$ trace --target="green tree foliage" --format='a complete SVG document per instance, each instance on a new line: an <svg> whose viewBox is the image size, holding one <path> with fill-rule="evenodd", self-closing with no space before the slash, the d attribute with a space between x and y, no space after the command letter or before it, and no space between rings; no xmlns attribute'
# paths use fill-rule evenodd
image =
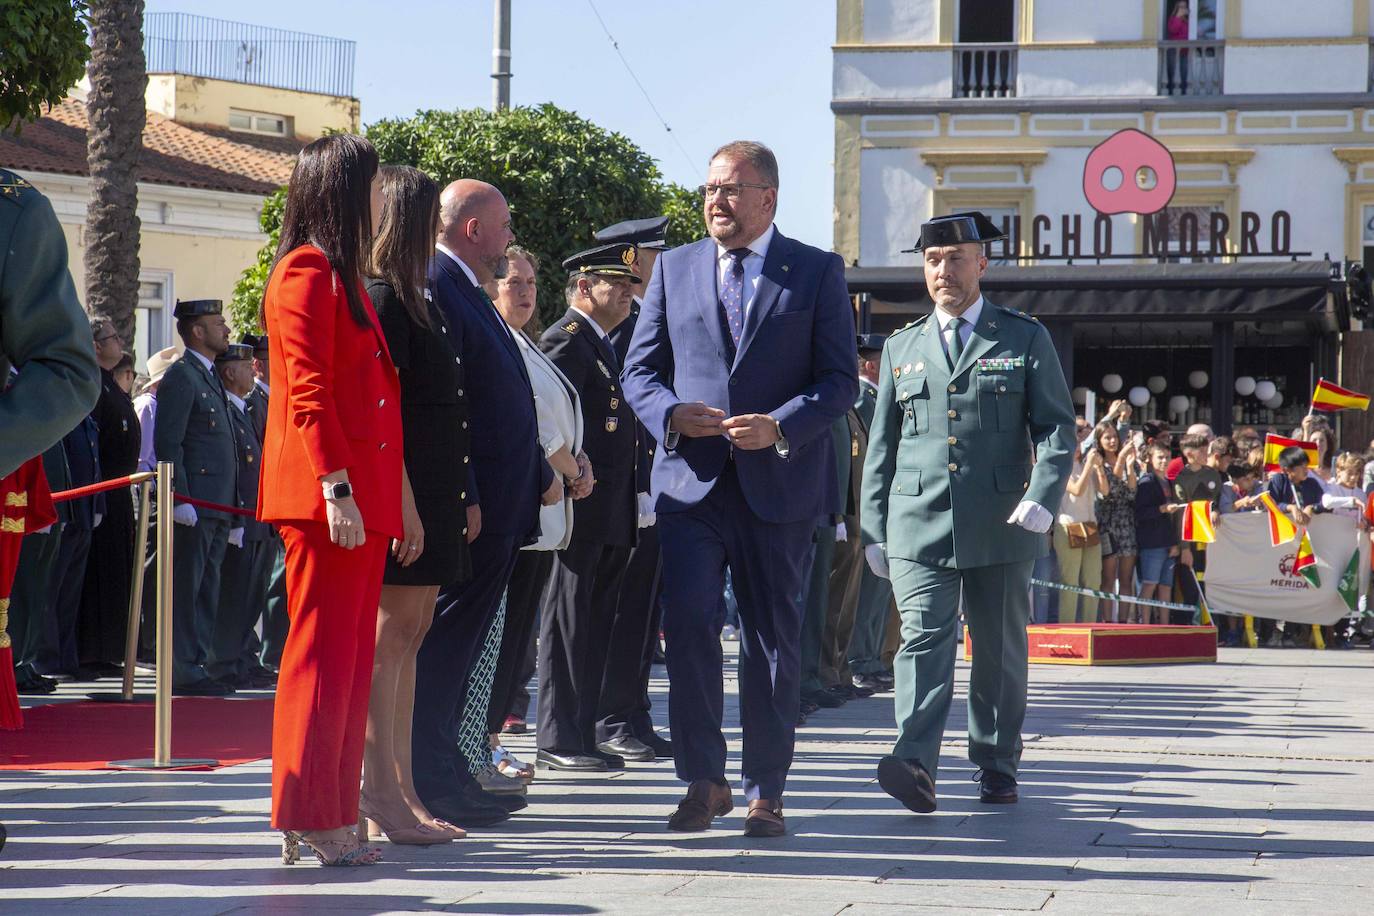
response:
<svg viewBox="0 0 1374 916"><path fill-rule="evenodd" d="M62 100L81 77L90 54L86 39L87 1L83 0L0 0L0 124L0 128L20 127L23 122L41 117L45 109Z"/></svg>
<svg viewBox="0 0 1374 916"><path fill-rule="evenodd" d="M364 131L377 148L382 162L419 167L443 185L459 177L482 179L498 187L509 201L517 241L541 257L539 308L546 323L562 315L565 308L562 291L566 274L559 264L565 257L595 244L593 230L621 220L665 213L670 216L669 242L675 245L701 238L705 232L699 200L691 190L664 181L654 161L625 136L605 130L571 112L549 104L493 112L481 109L419 112L411 118L381 120ZM281 197L280 192L263 211L262 226L271 238L236 288L232 307L235 328L253 327L267 272L275 249Z"/></svg>
<svg viewBox="0 0 1374 916"><path fill-rule="evenodd" d="M278 245L287 190L284 186L266 198L259 219L260 229L268 235L268 239L258 251L254 264L245 270L236 284L228 310L228 319L235 332L259 332L259 311L269 272Z"/></svg>

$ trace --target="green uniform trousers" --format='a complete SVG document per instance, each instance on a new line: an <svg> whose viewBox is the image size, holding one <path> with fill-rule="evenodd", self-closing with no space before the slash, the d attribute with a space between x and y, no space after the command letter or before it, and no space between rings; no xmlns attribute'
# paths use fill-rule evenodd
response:
<svg viewBox="0 0 1374 916"><path fill-rule="evenodd" d="M1015 776L1021 753L1021 729L1025 714L1028 664L1027 625L1030 615L1029 582L1033 561L958 569L929 565L894 557L890 561L892 585L902 617L903 643L894 660L898 738L893 754L918 761L936 778L939 750L953 692L957 618L962 584L967 624L973 639L972 667L968 695L968 759L981 768Z"/></svg>

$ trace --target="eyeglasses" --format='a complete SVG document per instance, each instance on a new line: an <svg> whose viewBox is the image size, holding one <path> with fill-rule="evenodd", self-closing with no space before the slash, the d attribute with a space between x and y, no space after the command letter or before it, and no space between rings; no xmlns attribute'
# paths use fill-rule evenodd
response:
<svg viewBox="0 0 1374 916"><path fill-rule="evenodd" d="M101 343L118 338L119 335L116 332L111 334L100 337L94 339L94 343Z"/></svg>
<svg viewBox="0 0 1374 916"><path fill-rule="evenodd" d="M707 201L719 194L723 195L727 201L733 202L739 199L743 190L749 188L763 190L770 189L770 185L755 183L742 183L714 184L705 184L697 187L697 193Z"/></svg>

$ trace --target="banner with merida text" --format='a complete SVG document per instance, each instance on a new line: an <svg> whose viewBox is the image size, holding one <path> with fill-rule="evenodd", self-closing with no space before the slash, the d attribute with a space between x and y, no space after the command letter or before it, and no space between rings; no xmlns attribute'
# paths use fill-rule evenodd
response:
<svg viewBox="0 0 1374 916"><path fill-rule="evenodd" d="M1317 586L1293 569L1300 539L1272 547L1267 515L1261 511L1223 514L1216 526L1216 541L1208 545L1205 586L1208 603L1214 613L1249 615L1296 623L1329 625L1353 613L1341 593L1341 581L1348 568L1352 555L1358 550L1359 595L1364 593L1369 579L1369 536L1358 532L1356 518L1323 513L1314 517L1308 529L1312 547L1317 559Z"/></svg>

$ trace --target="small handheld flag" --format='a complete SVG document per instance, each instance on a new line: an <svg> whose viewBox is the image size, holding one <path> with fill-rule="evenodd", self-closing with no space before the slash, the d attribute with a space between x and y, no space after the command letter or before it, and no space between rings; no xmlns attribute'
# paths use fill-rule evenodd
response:
<svg viewBox="0 0 1374 916"><path fill-rule="evenodd" d="M1183 517L1182 526L1182 540L1200 543L1215 543L1215 531L1211 521L1211 503L1207 500L1198 500L1189 503Z"/></svg>
<svg viewBox="0 0 1374 916"><path fill-rule="evenodd" d="M1358 612L1359 582L1359 549L1358 546L1352 555L1338 584L1337 590L1349 609L1353 612Z"/></svg>
<svg viewBox="0 0 1374 916"><path fill-rule="evenodd" d="M1297 528L1292 519L1280 510L1269 493L1265 492L1260 494L1260 498L1269 515L1269 527L1272 547L1294 540L1297 534Z"/></svg>
<svg viewBox="0 0 1374 916"><path fill-rule="evenodd" d="M1303 528L1293 566L1293 572L1299 574L1314 587L1320 587L1320 581L1317 569L1317 561L1306 529Z"/></svg>
<svg viewBox="0 0 1374 916"><path fill-rule="evenodd" d="M1317 466L1319 460L1317 443L1303 441L1270 434L1266 434L1264 444L1264 469L1266 473L1279 470L1278 456L1286 448L1292 446L1301 447L1306 453L1311 466Z"/></svg>
<svg viewBox="0 0 1374 916"><path fill-rule="evenodd" d="M1367 410L1370 403L1370 396L1340 387L1324 379L1319 379L1313 394L1311 407L1312 411L1334 412L1344 410Z"/></svg>

